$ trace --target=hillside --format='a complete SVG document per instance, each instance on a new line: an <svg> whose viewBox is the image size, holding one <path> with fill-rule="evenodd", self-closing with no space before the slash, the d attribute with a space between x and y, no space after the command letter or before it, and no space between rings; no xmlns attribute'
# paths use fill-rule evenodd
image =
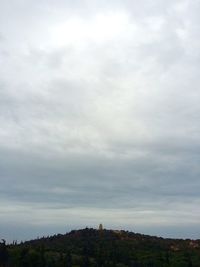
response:
<svg viewBox="0 0 200 267"><path fill-rule="evenodd" d="M1 266L28 267L95 267L173 267L200 267L200 240L167 239L151 236L144 235L126 231L104 230L87 229L72 231L63 235L61 234L29 241L23 243L6 246L4 242L1 243L0 256Z"/></svg>

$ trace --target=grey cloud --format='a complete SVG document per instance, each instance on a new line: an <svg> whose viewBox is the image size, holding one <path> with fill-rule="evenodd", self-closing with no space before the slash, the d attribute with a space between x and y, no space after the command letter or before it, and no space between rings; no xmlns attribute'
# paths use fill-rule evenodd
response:
<svg viewBox="0 0 200 267"><path fill-rule="evenodd" d="M199 20L198 11L200 7L198 1L191 2L187 1L96 1L52 1L36 3L32 1L23 2L13 0L11 5L7 3L1 3L1 31L3 38L0 42L0 54L4 54L0 71L0 193L1 235L10 239L28 238L41 233L47 234L75 227L94 226L103 220L108 227L125 228L152 234L181 237L199 237L194 232L198 230L199 180L199 115L199 43L198 30ZM22 224L26 232L22 233Z"/></svg>

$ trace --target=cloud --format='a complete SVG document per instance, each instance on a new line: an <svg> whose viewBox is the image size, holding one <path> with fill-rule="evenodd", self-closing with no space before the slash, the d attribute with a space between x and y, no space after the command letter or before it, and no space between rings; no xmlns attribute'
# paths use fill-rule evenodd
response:
<svg viewBox="0 0 200 267"><path fill-rule="evenodd" d="M1 4L0 22L1 28L0 52L3 64L0 70L0 173L1 188L0 193L1 202L0 206L2 233L8 240L33 237L31 233L40 234L83 226L93 226L103 221L109 227L120 227L131 229L133 225L140 231L156 234L166 235L198 237L195 232L199 218L197 211L199 203L197 188L199 187L199 107L199 55L198 18L199 3L186 1L125 1L72 1L46 2L36 3L32 1L23 2L12 0L12 7L7 3ZM26 232L23 236L19 225L24 225Z"/></svg>

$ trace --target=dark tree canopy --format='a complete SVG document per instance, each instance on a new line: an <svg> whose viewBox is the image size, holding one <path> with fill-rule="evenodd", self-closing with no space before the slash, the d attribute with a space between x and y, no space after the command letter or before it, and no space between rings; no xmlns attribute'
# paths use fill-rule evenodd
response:
<svg viewBox="0 0 200 267"><path fill-rule="evenodd" d="M33 240L19 244L6 245L4 239L0 244L0 267L200 267L200 240L196 240L166 239L123 231L102 230L89 229L87 228L82 230L72 231L64 235L59 234L49 237Z"/></svg>

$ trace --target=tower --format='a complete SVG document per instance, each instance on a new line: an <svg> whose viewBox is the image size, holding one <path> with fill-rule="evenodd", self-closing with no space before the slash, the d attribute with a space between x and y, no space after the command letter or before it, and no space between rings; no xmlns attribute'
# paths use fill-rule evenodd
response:
<svg viewBox="0 0 200 267"><path fill-rule="evenodd" d="M101 222L99 225L99 231L102 231L103 230L103 226Z"/></svg>

